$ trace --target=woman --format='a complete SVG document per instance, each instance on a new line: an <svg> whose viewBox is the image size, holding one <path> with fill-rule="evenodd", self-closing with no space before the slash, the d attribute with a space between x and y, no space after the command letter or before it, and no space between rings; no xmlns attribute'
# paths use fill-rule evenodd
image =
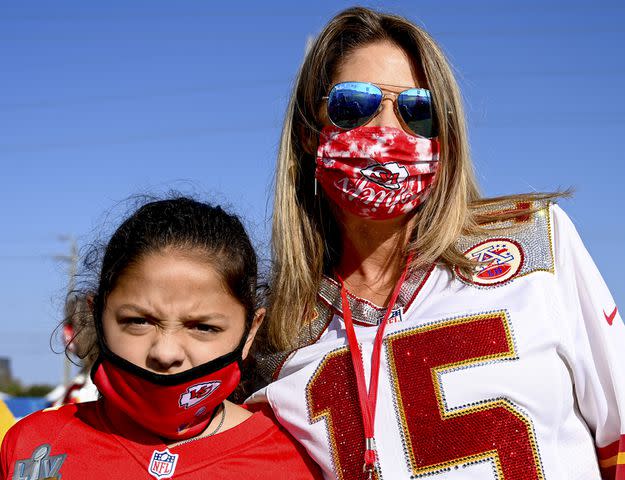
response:
<svg viewBox="0 0 625 480"><path fill-rule="evenodd" d="M94 325L88 325L98 336L90 342L98 357L90 374L102 397L97 401L64 406L28 416L13 427L4 439L0 457L0 479L86 478L134 479L147 478L230 479L315 478L315 467L310 467L290 436L276 426L272 418L261 412L253 413L225 400L239 384L241 367L264 315L264 309L256 309L256 256L239 218L215 207L185 198L151 202L140 208L117 229L106 247L96 288L91 293ZM88 345L81 343L81 348L90 355Z"/></svg>
<svg viewBox="0 0 625 480"><path fill-rule="evenodd" d="M611 296L565 213L549 201L558 195L515 195L491 200L480 197L470 163L463 112L458 88L442 51L425 32L403 18L354 7L339 14L324 28L304 60L286 118L277 168L273 231L274 270L269 316L271 345L286 352L262 358L267 378L275 381L253 396L252 401L268 401L279 419L321 466L326 478L373 478L500 479L512 480L625 478L625 327Z"/></svg>

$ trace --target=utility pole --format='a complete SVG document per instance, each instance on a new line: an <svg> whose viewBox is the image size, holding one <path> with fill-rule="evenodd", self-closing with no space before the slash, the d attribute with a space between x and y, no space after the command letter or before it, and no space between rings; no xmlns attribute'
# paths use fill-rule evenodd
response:
<svg viewBox="0 0 625 480"><path fill-rule="evenodd" d="M70 235L59 235L59 240L63 242L69 242L70 246L70 251L69 255L62 254L54 256L54 259L65 262L69 266L68 271L69 276L68 285L68 300L75 288L75 279L77 271L78 259L78 251L76 239ZM63 385L67 387L71 380L71 363L67 355L64 355L63 380Z"/></svg>

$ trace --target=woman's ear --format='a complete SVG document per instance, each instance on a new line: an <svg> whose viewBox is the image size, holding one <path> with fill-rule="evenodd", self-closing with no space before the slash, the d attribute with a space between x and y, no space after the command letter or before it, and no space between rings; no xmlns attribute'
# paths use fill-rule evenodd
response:
<svg viewBox="0 0 625 480"><path fill-rule="evenodd" d="M252 344L257 332L261 325L265 317L266 312L266 308L258 308L255 313L249 332L246 339L242 354L242 358L245 359L249 353Z"/></svg>

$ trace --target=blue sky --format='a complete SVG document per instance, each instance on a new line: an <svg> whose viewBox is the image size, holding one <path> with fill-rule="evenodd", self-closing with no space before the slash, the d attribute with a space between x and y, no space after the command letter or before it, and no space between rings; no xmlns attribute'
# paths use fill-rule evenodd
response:
<svg viewBox="0 0 625 480"><path fill-rule="evenodd" d="M160 193L172 188L229 205L244 217L261 251L266 250L272 176L282 117L297 68L302 61L307 37L318 33L329 17L353 4L338 0L241 2L134 0L100 2L38 0L0 3L0 166L0 219L0 356L10 356L14 375L27 383L60 381L63 359L49 350L50 333L60 319L63 294L67 284L66 264L52 257L68 253L68 243L59 240L59 235L73 235L82 248L106 232L124 212L123 199L137 193ZM560 1L524 2L409 0L362 4L406 16L427 29L438 40L450 58L464 92L470 128L471 147L484 195L575 187L576 195L561 205L570 214L619 304L625 302L623 194L625 141L625 4L615 1Z"/></svg>

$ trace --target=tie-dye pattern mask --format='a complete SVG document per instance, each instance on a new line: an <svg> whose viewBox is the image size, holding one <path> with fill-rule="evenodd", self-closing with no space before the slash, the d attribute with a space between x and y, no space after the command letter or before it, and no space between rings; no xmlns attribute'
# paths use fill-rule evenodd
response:
<svg viewBox="0 0 625 480"><path fill-rule="evenodd" d="M316 178L329 198L338 206L353 214L367 219L382 220L391 219L409 213L424 201L434 181L439 162L439 144L437 138L430 139L411 135L398 128L390 127L359 127L348 131L333 126L324 128L320 135L316 161Z"/></svg>

